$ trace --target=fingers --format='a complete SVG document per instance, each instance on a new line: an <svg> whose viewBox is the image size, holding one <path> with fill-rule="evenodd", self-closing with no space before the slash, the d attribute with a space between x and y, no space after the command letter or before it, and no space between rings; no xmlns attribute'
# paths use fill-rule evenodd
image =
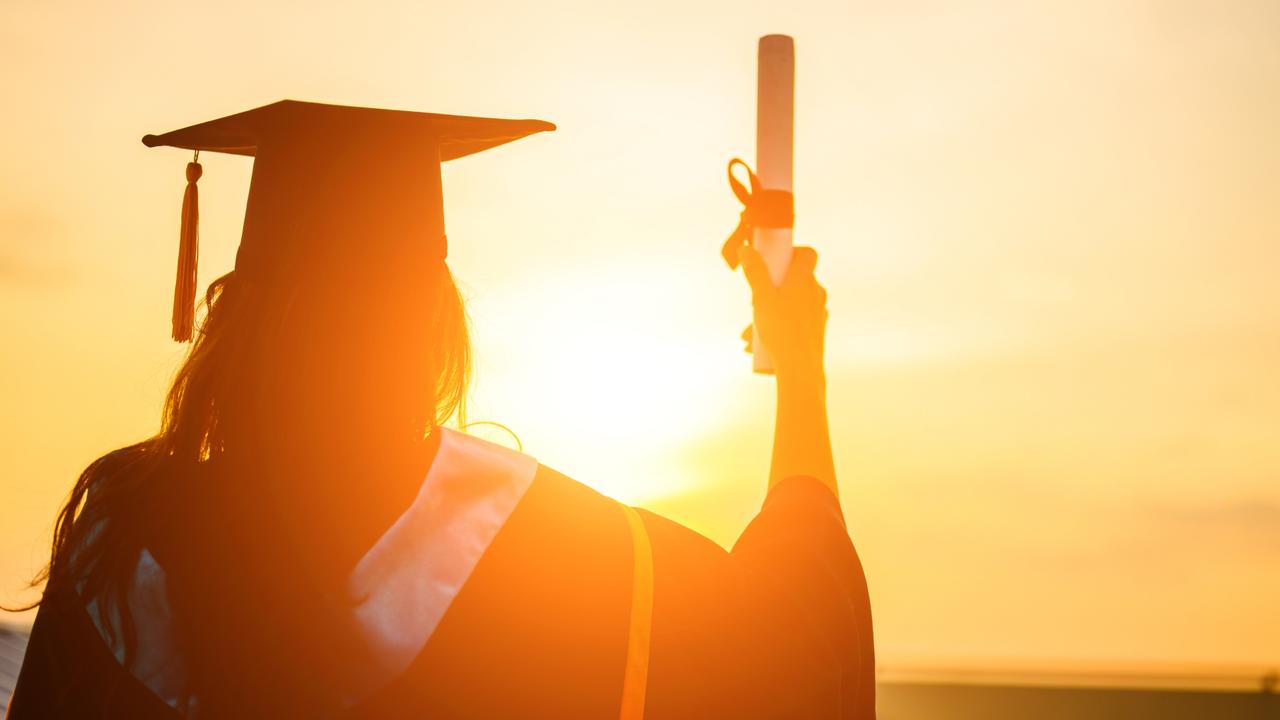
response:
<svg viewBox="0 0 1280 720"><path fill-rule="evenodd" d="M767 267L762 256L754 247L744 246L739 251L739 259L754 295L763 296L767 291L775 289ZM783 283L783 285L817 285L814 273L818 257L815 249L805 246L796 246Z"/></svg>
<svg viewBox="0 0 1280 720"><path fill-rule="evenodd" d="M745 246L739 250L739 258L744 272L754 295L762 296L774 288L766 264L758 251L751 247Z"/></svg>
<svg viewBox="0 0 1280 720"><path fill-rule="evenodd" d="M792 258L784 283L794 282L813 278L817 260L817 253L813 248L805 246L798 246L794 248Z"/></svg>

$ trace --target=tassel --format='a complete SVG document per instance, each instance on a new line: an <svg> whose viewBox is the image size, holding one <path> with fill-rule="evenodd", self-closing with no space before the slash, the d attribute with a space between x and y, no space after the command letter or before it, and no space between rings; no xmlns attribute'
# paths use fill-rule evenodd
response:
<svg viewBox="0 0 1280 720"><path fill-rule="evenodd" d="M202 168L198 161L199 151L195 151L194 159L186 167L186 187L183 198L180 234L180 239L172 316L172 338L178 342L189 342L192 338L194 326L197 277L198 243L198 191L197 182L202 174Z"/></svg>

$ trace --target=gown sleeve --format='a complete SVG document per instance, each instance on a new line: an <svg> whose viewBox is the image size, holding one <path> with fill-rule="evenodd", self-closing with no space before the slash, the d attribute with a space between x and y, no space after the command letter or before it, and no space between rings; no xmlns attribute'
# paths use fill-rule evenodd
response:
<svg viewBox="0 0 1280 720"><path fill-rule="evenodd" d="M774 485L762 508L729 553L690 530L652 514L643 514L654 548L655 586L649 717L839 718L843 720L868 720L875 717L874 659L870 606L863 568L846 528L837 498L828 488L812 478L797 476Z"/></svg>

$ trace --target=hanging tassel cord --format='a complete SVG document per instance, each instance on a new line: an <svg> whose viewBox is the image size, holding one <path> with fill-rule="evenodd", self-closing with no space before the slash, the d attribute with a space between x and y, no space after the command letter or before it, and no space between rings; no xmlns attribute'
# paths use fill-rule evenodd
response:
<svg viewBox="0 0 1280 720"><path fill-rule="evenodd" d="M195 321L195 304L198 267L198 222L199 218L197 182L202 174L202 168L198 161L199 152L195 151L194 160L186 165L186 187L183 197L179 248L172 317L172 338L178 342L188 342L192 339Z"/></svg>

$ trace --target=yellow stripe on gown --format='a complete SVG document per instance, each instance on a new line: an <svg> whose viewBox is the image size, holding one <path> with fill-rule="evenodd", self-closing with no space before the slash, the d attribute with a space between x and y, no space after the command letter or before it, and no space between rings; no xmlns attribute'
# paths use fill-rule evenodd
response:
<svg viewBox="0 0 1280 720"><path fill-rule="evenodd" d="M632 539L634 566L629 636L620 715L621 720L642 720L644 711L649 660L653 597L653 562L650 542L642 520L634 508L623 505L623 510L627 518Z"/></svg>

